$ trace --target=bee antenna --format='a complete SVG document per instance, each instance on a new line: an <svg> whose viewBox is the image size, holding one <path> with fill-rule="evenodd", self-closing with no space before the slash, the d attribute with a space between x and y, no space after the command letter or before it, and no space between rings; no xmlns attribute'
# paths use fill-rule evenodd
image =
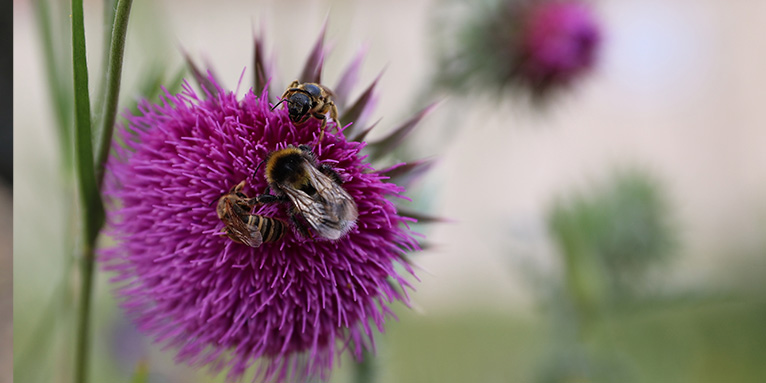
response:
<svg viewBox="0 0 766 383"><path fill-rule="evenodd" d="M283 99L279 99L281 100L271 108L272 111L278 106L285 101L287 100L284 97Z"/></svg>
<svg viewBox="0 0 766 383"><path fill-rule="evenodd" d="M258 172L258 171L261 166L265 161L265 158L258 163L258 164L253 174L253 178L255 178L255 176Z"/></svg>
<svg viewBox="0 0 766 383"><path fill-rule="evenodd" d="M226 194L225 192L223 193L216 199L212 201L209 205L209 207L213 207L212 206L215 202L220 201L221 197L222 197Z"/></svg>

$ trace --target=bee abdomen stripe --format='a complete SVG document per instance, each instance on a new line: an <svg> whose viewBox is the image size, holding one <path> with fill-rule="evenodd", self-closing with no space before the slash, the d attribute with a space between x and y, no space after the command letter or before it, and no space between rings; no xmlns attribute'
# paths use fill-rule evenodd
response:
<svg viewBox="0 0 766 383"><path fill-rule="evenodd" d="M277 219L269 219L269 230L268 235L265 235L270 242L276 241L282 238L285 232L285 227L282 221Z"/></svg>
<svg viewBox="0 0 766 383"><path fill-rule="evenodd" d="M280 220L256 215L251 215L250 221L251 225L256 226L263 238L263 242L273 242L281 239L284 233L284 226Z"/></svg>

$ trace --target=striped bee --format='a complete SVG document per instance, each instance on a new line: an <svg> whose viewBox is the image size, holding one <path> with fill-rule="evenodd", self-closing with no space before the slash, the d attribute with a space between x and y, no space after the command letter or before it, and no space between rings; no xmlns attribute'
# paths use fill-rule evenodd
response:
<svg viewBox="0 0 766 383"><path fill-rule="evenodd" d="M225 225L224 231L231 240L252 247L257 248L263 243L275 242L283 237L286 231L287 223L283 220L250 213L257 200L256 198L249 198L242 192L246 181L242 181L228 192L219 198L216 211L219 218Z"/></svg>

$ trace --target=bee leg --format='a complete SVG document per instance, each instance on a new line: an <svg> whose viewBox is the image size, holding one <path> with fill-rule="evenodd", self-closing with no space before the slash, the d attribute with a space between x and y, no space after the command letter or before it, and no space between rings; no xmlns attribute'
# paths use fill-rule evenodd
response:
<svg viewBox="0 0 766 383"><path fill-rule="evenodd" d="M275 203L280 202L285 202L289 199L285 196L277 196L269 194L265 194L254 197L253 199L259 204Z"/></svg>
<svg viewBox="0 0 766 383"><path fill-rule="evenodd" d="M323 139L327 123L327 120L325 115L320 113L313 113L312 115L316 118L321 120L320 134L319 138L318 143L321 143L322 139Z"/></svg>
<svg viewBox="0 0 766 383"><path fill-rule="evenodd" d="M307 227L299 220L297 218L298 212L296 208L291 208L293 209L288 210L289 219L292 224L299 232L302 236L308 238L313 239L313 235L309 231Z"/></svg>
<svg viewBox="0 0 766 383"><path fill-rule="evenodd" d="M321 164L318 169L322 173L326 175L335 181L338 185L342 185L343 181L339 174L329 165L327 164Z"/></svg>
<svg viewBox="0 0 766 383"><path fill-rule="evenodd" d="M328 101L327 103L329 106L330 116L333 120L337 122L338 115L338 111L336 106L333 101Z"/></svg>
<svg viewBox="0 0 766 383"><path fill-rule="evenodd" d="M296 80L294 80L288 87L286 91L284 93L281 98L285 99L292 93L296 91L300 91L300 89L296 88L301 84Z"/></svg>
<svg viewBox="0 0 766 383"><path fill-rule="evenodd" d="M339 131L340 126L340 122L338 120L338 111L336 106L333 101L329 101L325 106L329 106L330 118L335 122L336 126L336 131Z"/></svg>

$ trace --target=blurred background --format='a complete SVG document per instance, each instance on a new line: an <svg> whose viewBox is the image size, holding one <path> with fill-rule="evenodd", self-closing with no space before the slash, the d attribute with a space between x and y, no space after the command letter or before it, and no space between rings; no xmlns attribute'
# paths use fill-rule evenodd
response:
<svg viewBox="0 0 766 383"><path fill-rule="evenodd" d="M766 1L663 0L590 1L601 28L601 52L588 75L539 106L517 97L477 90L432 90L440 42L452 36L440 26L451 17L462 20L455 1L190 1L134 2L126 47L121 110L135 102L148 78L165 78L168 83L183 65L182 51L211 66L231 90L246 66L241 95L251 80L253 30L262 30L282 84L295 78L326 19L328 24L327 40L333 47L322 76L332 84L359 49L367 49L360 82L367 85L381 72L378 106L372 119L392 127L433 99L442 101L406 145L409 158L437 158L435 169L409 193L422 208L451 222L417 228L426 234L431 248L413 256L420 269L413 310L397 306L398 321L390 321L375 362L380 382L761 382L766 373L766 213L766 48ZM73 322L71 267L72 189L62 168L40 34L32 1L13 1L15 166L13 320L14 366L16 382L68 382ZM149 360L150 382L197 382L224 381L172 362L172 352L162 352L124 321L101 271L95 299L93 382L128 382L139 360ZM92 93L101 69L103 9L101 1L86 1L86 26ZM51 13L52 27L67 32L68 3ZM330 381L349 382L351 361L345 358ZM67 65L65 48L60 65Z"/></svg>

